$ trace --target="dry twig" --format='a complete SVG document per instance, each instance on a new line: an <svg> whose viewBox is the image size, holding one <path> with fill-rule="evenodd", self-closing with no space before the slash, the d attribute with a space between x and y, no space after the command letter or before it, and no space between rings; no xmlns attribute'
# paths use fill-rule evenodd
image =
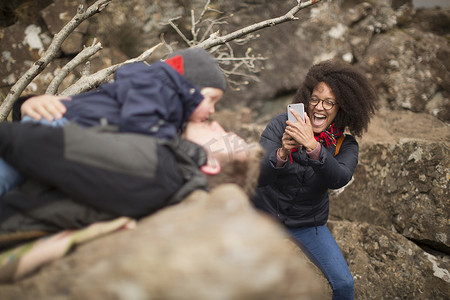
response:
<svg viewBox="0 0 450 300"><path fill-rule="evenodd" d="M232 48L228 43L232 41L238 45L242 45L259 36L252 33L267 27L274 26L288 21L297 20L295 16L299 11L312 5L320 1L320 0L301 1L297 0L297 5L284 15L279 17L263 21L240 29L224 36L220 36L218 31L214 32L213 28L224 23L223 18L213 20L209 19L203 20L207 11L211 10L209 6L210 1L208 0L202 11L201 11L197 20L193 9L191 12L191 31L192 39L187 38L177 26L174 22L179 18L170 19L168 23L178 34L189 47L198 47L206 49L210 49L210 51L222 65L231 66L231 69L222 68L224 72L227 76L228 82L231 88L238 90L240 85L244 84L248 84L248 81L237 81L232 79L232 76L245 77L257 82L259 78L252 74L259 72L259 70L254 63L257 61L266 59L260 56L251 55L252 50L248 48L244 57L236 57L233 52ZM200 27L198 28L202 22L210 23L199 40Z"/></svg>
<svg viewBox="0 0 450 300"><path fill-rule="evenodd" d="M68 63L60 70L52 81L47 88L45 94L56 94L59 87L64 78L78 66L84 62L96 53L102 48L101 43L97 43L95 39L94 40L93 45L85 48ZM84 69L83 73L85 74L86 72Z"/></svg>

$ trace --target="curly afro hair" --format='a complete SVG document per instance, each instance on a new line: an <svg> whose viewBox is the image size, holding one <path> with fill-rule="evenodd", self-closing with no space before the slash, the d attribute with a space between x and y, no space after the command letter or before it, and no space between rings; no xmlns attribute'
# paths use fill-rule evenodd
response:
<svg viewBox="0 0 450 300"><path fill-rule="evenodd" d="M339 105L339 110L335 118L334 122L337 128L347 128L354 136L361 136L363 132L367 130L370 120L376 109L377 96L373 87L364 74L354 66L339 60L334 59L321 62L312 66L308 72L303 83L298 90L293 100L294 103L304 103L305 107L308 107L310 98L314 89L318 83L323 82L327 84L333 92Z"/></svg>

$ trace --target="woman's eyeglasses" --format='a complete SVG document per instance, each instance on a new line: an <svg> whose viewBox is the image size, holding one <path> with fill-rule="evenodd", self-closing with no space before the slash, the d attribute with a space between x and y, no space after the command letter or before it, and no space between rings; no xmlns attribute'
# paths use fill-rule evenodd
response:
<svg viewBox="0 0 450 300"><path fill-rule="evenodd" d="M312 98L311 96L309 103L313 106L317 106L321 100L322 104L322 105L325 110L329 110L332 109L335 104L337 104L336 102L332 101L329 100L331 99L320 99L317 97L313 96Z"/></svg>

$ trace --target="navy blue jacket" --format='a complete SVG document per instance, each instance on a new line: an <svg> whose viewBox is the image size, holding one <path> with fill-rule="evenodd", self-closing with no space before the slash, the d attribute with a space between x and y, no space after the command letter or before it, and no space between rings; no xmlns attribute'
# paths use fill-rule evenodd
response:
<svg viewBox="0 0 450 300"><path fill-rule="evenodd" d="M98 90L72 96L72 101L63 101L67 108L66 118L84 127L99 125L103 120L110 124L119 126L119 131L146 134L165 139L172 139L179 130L183 130L187 120L203 98L199 90L168 64L161 62L157 62L149 66L144 63L136 63L124 66L118 69L115 74L115 82L101 85Z"/></svg>
<svg viewBox="0 0 450 300"><path fill-rule="evenodd" d="M347 134L342 144L338 155L334 157L335 146L329 149L322 145L319 161L308 158L305 150L292 153L293 163L289 160L280 168L276 168L277 156L277 151L282 145L281 139L286 127L287 114L285 113L277 116L270 122L262 134L260 142L267 154L262 161L259 182L253 202L255 206L267 212L276 217L288 227L307 227L327 224L329 209L329 201L328 190L341 188L347 184L351 179L358 162L358 144L353 136Z"/></svg>

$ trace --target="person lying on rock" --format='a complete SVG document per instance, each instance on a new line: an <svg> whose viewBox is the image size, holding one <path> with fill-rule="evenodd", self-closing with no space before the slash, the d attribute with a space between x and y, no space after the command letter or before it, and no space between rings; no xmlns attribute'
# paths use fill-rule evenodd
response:
<svg viewBox="0 0 450 300"><path fill-rule="evenodd" d="M222 183L236 183L249 193L255 188L262 151L258 144L250 145L235 134L225 131L218 122L188 122L183 138L176 136L170 141L140 134L118 132L117 127L106 126L83 128L71 122L62 127L53 127L31 122L0 122L0 156L29 179L0 198L0 246L10 247L12 243L66 229L81 228L94 222L126 216L138 219L148 215L166 206L178 203L195 190L206 190Z"/></svg>
<svg viewBox="0 0 450 300"><path fill-rule="evenodd" d="M69 120L84 127L96 126L102 124L117 125L120 132L131 132L154 136L159 138L170 139L185 128L187 121L203 122L208 120L215 110L215 104L221 99L226 88L226 79L215 59L206 51L200 48L190 48L175 52L164 62L159 61L151 65L142 62L126 65L116 70L114 82L101 85L98 90L75 95L67 99L60 97L47 95L32 98L24 102L21 108L24 121L37 120L45 124L56 126L62 126ZM15 185L21 182L22 178L18 172L0 160L0 196Z"/></svg>
<svg viewBox="0 0 450 300"><path fill-rule="evenodd" d="M358 143L351 134L345 134L344 129L359 137L367 128L371 117L375 111L377 98L374 89L364 74L351 65L337 60L330 60L316 64L310 68L303 83L298 90L292 103L303 103L306 111L304 122L299 114L292 110L298 122L287 121L287 113L281 114L271 120L262 134L260 142L267 154L262 160L260 178L253 201L255 206L278 219L288 230L303 250L322 271L327 278L333 291L333 299L354 299L354 281L346 262L335 240L326 225L329 212L329 189L343 188L351 180L358 162Z"/></svg>

